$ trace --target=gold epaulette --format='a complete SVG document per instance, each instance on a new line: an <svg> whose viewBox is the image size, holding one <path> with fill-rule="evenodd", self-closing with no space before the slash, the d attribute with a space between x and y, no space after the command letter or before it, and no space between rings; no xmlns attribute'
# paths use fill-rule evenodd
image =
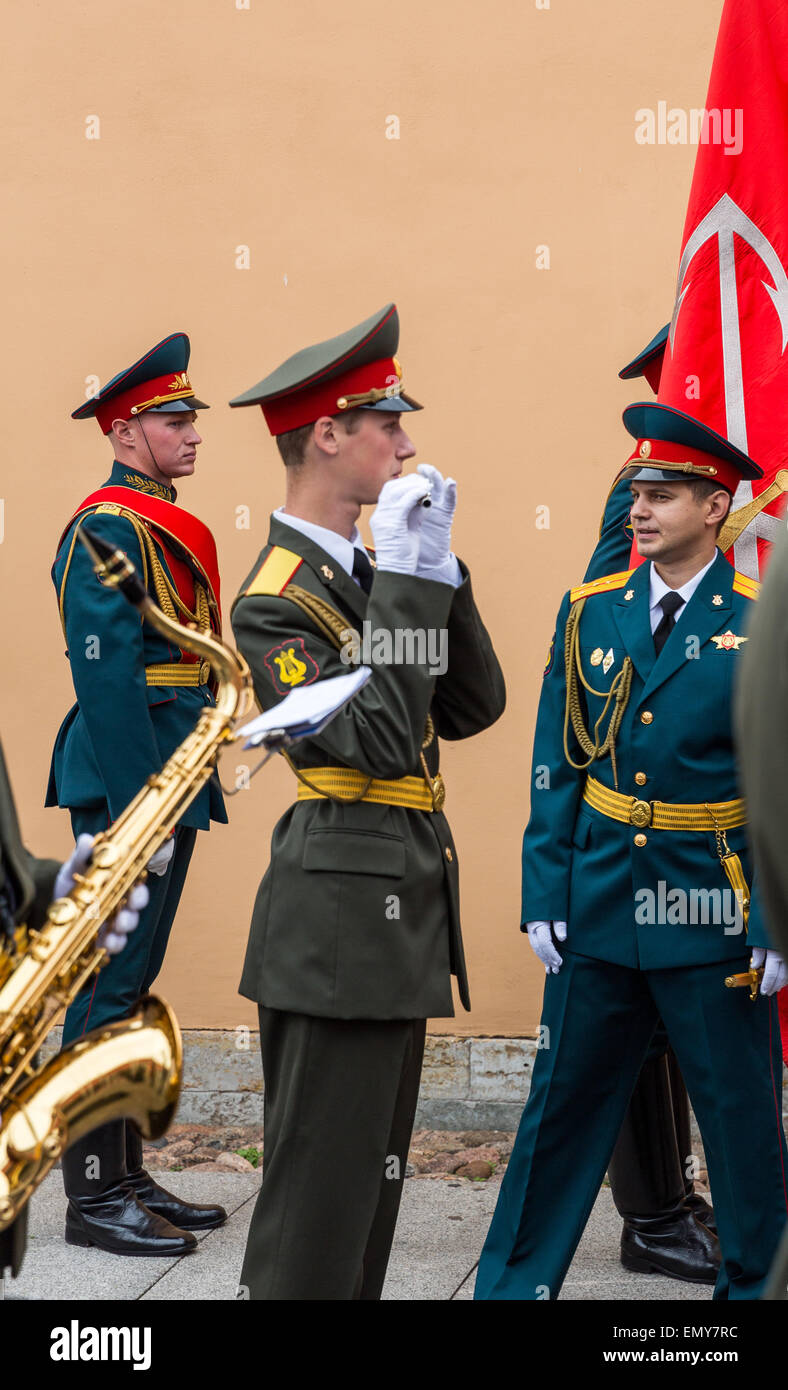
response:
<svg viewBox="0 0 788 1390"><path fill-rule="evenodd" d="M624 586L634 571L630 569L587 582L575 587L570 590L570 602L574 603L578 600L598 593L602 593L614 590Z"/></svg>
<svg viewBox="0 0 788 1390"><path fill-rule="evenodd" d="M239 597L258 595L280 595L304 561L302 557L280 546L274 546L264 560L248 586L243 590Z"/></svg>
<svg viewBox="0 0 788 1390"><path fill-rule="evenodd" d="M752 600L757 600L760 592L761 586L760 582L753 579L735 570L732 586L732 590Z"/></svg>

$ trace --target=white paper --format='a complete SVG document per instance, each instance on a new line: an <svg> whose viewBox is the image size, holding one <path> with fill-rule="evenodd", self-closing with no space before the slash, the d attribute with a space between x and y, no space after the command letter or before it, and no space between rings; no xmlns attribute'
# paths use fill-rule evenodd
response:
<svg viewBox="0 0 788 1390"><path fill-rule="evenodd" d="M278 704L243 726L237 733L247 740L243 747L248 748L276 741L283 730L289 743L316 733L322 729L363 686L373 673L370 667L360 666L347 674L325 679L292 691Z"/></svg>

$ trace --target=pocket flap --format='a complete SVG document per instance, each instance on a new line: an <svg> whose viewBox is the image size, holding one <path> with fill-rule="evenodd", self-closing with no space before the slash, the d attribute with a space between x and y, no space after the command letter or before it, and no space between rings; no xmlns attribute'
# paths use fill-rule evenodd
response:
<svg viewBox="0 0 788 1390"><path fill-rule="evenodd" d="M377 832L328 828L309 830L306 835L301 867L308 870L345 872L401 878L405 871L405 844L402 837Z"/></svg>

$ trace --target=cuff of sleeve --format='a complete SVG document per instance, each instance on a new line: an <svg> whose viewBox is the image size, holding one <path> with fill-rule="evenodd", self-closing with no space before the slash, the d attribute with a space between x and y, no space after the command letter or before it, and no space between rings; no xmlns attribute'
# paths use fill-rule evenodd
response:
<svg viewBox="0 0 788 1390"><path fill-rule="evenodd" d="M416 571L417 577L448 584L457 589L463 583L463 575L457 558L452 551L446 560L441 565L428 567L424 566L419 566Z"/></svg>

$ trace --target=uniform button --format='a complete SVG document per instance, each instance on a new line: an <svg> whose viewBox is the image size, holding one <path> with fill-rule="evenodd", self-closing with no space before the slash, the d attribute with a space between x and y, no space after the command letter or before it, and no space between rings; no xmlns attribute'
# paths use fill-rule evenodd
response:
<svg viewBox="0 0 788 1390"><path fill-rule="evenodd" d="M635 775L635 782L639 785L644 785L647 781L647 777L645 773L639 771Z"/></svg>
<svg viewBox="0 0 788 1390"><path fill-rule="evenodd" d="M650 711L646 710L641 713L640 718L641 723L647 725L653 723L653 715Z"/></svg>
<svg viewBox="0 0 788 1390"><path fill-rule="evenodd" d="M445 847L445 855L448 862L453 862L453 856L452 851L450 847Z"/></svg>
<svg viewBox="0 0 788 1390"><path fill-rule="evenodd" d="M647 837L644 833L639 833L634 836L634 844L639 847L645 846L647 842Z"/></svg>

